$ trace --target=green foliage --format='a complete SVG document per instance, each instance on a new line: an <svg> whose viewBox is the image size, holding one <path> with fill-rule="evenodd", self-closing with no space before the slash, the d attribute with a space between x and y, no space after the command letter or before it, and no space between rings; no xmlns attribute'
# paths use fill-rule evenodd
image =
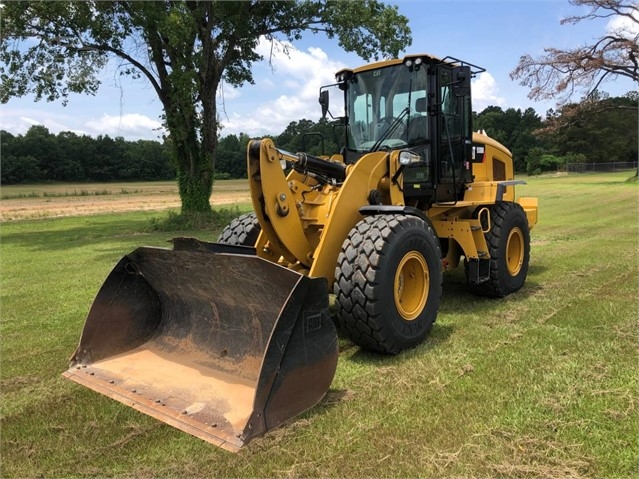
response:
<svg viewBox="0 0 639 479"><path fill-rule="evenodd" d="M120 137L113 139L107 135L94 138L84 135L80 136L72 132L62 132L57 135L52 134L43 125L35 125L30 128L25 135L13 135L5 131L0 131L1 146L0 151L0 161L2 165L0 173L1 184L12 184L49 181L96 181L100 182L115 181L147 181L175 179L175 171L170 161L170 152L168 146L155 141L139 140L134 142L126 141Z"/></svg>
<svg viewBox="0 0 639 479"><path fill-rule="evenodd" d="M229 178L247 178L246 153L246 149L250 139L248 135L242 133L238 136L233 134L226 136L218 140L216 167L216 175L225 175ZM215 178L224 179L224 176L217 176Z"/></svg>
<svg viewBox="0 0 639 479"><path fill-rule="evenodd" d="M490 106L478 114L474 114L473 125L474 130L485 130L487 134L509 148L513 155L515 171L522 171L526 169L526 157L531 149L542 145L539 139L535 137L534 132L542 126L542 121L533 108L529 108L525 110L510 108L504 111L499 107Z"/></svg>
<svg viewBox="0 0 639 479"><path fill-rule="evenodd" d="M340 147L344 145L344 127L329 121L321 117L317 123L304 119L297 122L291 122L283 132L274 138L276 144L286 151L297 152L303 151L315 155L331 155L339 152Z"/></svg>
<svg viewBox="0 0 639 479"><path fill-rule="evenodd" d="M625 162L636 161L639 155L638 146L638 120L637 107L639 98L637 92L631 92L623 96L610 98L605 95L596 95L577 104L566 105L556 112L552 112L547 121L547 126L542 137L551 147L552 152L558 155L580 154L590 162Z"/></svg>
<svg viewBox="0 0 639 479"><path fill-rule="evenodd" d="M558 171L560 167L568 163L569 159L566 157L561 157L546 153L544 149L537 147L532 149L526 157L526 170L529 175L537 175L543 172L553 171Z"/></svg>
<svg viewBox="0 0 639 479"><path fill-rule="evenodd" d="M87 33L93 30L96 39L109 31L113 32L114 44L122 42L124 31L118 34L119 28L114 17L103 14L99 4L94 5L89 2L4 2L0 19L0 29L2 33L0 47L0 81L4 87L0 90L0 102L6 103L10 98L33 94L37 101L43 99L50 101L61 99L65 105L70 93L95 93L100 85L98 74L108 61L108 52L84 48L94 40Z"/></svg>
<svg viewBox="0 0 639 479"><path fill-rule="evenodd" d="M41 179L41 174L38 160L34 157L29 155L27 156L1 155L0 160L2 167L0 171L1 177L0 182L3 184L10 184L36 182Z"/></svg>
<svg viewBox="0 0 639 479"><path fill-rule="evenodd" d="M534 174L561 169L564 164L622 161L637 161L637 139L636 95L632 92L622 97L599 99L587 109L551 111L544 121L531 108L523 111L491 106L479 113L474 113L474 130L483 130L513 152L516 171ZM5 131L0 132L1 179L3 184L10 184L43 181L79 181L158 180L175 178L175 161L171 155L172 141L167 138L164 143L144 140L129 143L121 138L79 136L72 132L63 132L53 136L44 126L38 125L30 128L26 135L14 135ZM274 139L279 148L292 152L304 151L314 155L338 153L343 144L344 127L322 118L317 123L307 119L292 122ZM246 146L251 138L245 133L226 135L217 140L217 156L214 179L246 178ZM202 194L197 188L208 188L205 177L203 184L184 184L185 191L194 189L193 197L204 211L208 210L206 191ZM205 167L199 177L207 176L209 170Z"/></svg>
<svg viewBox="0 0 639 479"><path fill-rule="evenodd" d="M491 106L474 116L473 130L483 130L512 151L514 161L515 171L537 174L547 171L555 171L565 163L583 163L632 162L637 160L637 137L638 127L637 106L638 100L636 92L630 92L621 97L609 98L605 95L595 95L577 104L567 105L557 111L549 111L546 119L542 120L531 107L524 112L510 108L504 112L500 107Z"/></svg>
<svg viewBox="0 0 639 479"><path fill-rule="evenodd" d="M230 208L223 208L217 209L204 213L197 212L179 213L173 211L169 211L166 217L155 217L151 219L150 226L150 231L159 232L180 232L198 230L208 230L221 229L242 213L236 205L235 206Z"/></svg>

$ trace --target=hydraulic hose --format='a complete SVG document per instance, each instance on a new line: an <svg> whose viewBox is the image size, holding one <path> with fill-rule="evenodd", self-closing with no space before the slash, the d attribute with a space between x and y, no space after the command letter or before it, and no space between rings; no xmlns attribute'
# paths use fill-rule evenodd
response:
<svg viewBox="0 0 639 479"><path fill-rule="evenodd" d="M324 159L305 153L292 153L282 149L277 148L280 159L291 163L296 170L303 172L308 172L333 179L338 183L344 182L346 175L346 165ZM259 158L260 145L261 141L253 141L250 145L250 153L254 158Z"/></svg>
<svg viewBox="0 0 639 479"><path fill-rule="evenodd" d="M344 182L346 175L346 165L324 159L305 153L292 153L278 148L277 150L283 159L293 164L295 169L299 171L314 173L323 176L327 176L334 179L339 183Z"/></svg>

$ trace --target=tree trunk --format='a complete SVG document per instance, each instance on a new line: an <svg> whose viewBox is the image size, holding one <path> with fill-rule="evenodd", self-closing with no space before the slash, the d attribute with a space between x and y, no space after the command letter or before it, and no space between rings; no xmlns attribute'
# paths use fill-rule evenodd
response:
<svg viewBox="0 0 639 479"><path fill-rule="evenodd" d="M202 213L208 213L212 211L209 199L212 191L212 176L207 172L203 172L199 175L192 175L182 171L178 176L179 193L181 200L181 214Z"/></svg>
<svg viewBox="0 0 639 479"><path fill-rule="evenodd" d="M213 184L212 163L209 156L201 146L197 138L189 138L185 140L174 140L174 146L176 158L179 192L182 204L181 214L200 213L206 213L211 212L210 198Z"/></svg>
<svg viewBox="0 0 639 479"><path fill-rule="evenodd" d="M194 122L195 109L192 105L189 109L179 109L165 108L167 123L173 148L173 152L177 173L179 192L182 204L181 214L202 213L211 213L210 199L213 181L213 167L212 156L203 146L197 135L196 129L192 126ZM185 113L189 110L194 116Z"/></svg>
<svg viewBox="0 0 639 479"><path fill-rule="evenodd" d="M181 214L206 213L211 213L210 197L212 192L213 178L213 163L215 144L211 147L203 144L198 126L202 124L198 120L197 106L193 102L190 95L180 92L164 103L167 127L169 131L177 173L179 192L182 204L181 209Z"/></svg>

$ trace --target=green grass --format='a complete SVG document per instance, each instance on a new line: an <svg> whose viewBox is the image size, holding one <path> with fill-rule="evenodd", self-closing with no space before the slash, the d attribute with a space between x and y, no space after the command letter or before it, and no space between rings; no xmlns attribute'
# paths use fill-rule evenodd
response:
<svg viewBox="0 0 639 479"><path fill-rule="evenodd" d="M639 370L637 355L639 205L637 183L626 183L627 173L526 178L528 185L518 188L518 194L539 197L540 222L533 230L529 278L523 290L503 300L479 299L466 291L463 271L447 272L439 318L427 342L394 358L366 353L342 337L338 371L326 400L304 415L258 439L234 456L60 377L77 343L88 307L104 279L122 255L141 245L163 245L174 233L153 228L165 218L162 213L139 213L13 222L1 225L1 455L0 477L172 476L213 477L318 476L327 477L637 477L637 394ZM220 226L204 230L178 231L175 235L215 240Z"/></svg>

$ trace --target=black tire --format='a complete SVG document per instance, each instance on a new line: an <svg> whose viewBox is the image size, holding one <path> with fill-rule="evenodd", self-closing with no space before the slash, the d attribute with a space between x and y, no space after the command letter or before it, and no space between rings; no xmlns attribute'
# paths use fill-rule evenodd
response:
<svg viewBox="0 0 639 479"><path fill-rule="evenodd" d="M374 351L393 354L420 344L431 330L438 312L442 288L441 252L438 239L430 225L419 217L402 215L375 215L365 217L350 232L339 254L334 286L338 323L353 341L362 347Z"/></svg>
<svg viewBox="0 0 639 479"><path fill-rule="evenodd" d="M218 238L217 242L231 245L246 246L254 246L261 231L261 227L255 213L251 212L240 216L231 221L224 229Z"/></svg>
<svg viewBox="0 0 639 479"><path fill-rule="evenodd" d="M523 209L518 203L506 202L498 202L489 208L490 213L491 229L485 235L491 257L489 279L485 282L471 286L474 292L489 297L504 297L521 289L526 279L528 271L530 254L530 232L526 215Z"/></svg>

